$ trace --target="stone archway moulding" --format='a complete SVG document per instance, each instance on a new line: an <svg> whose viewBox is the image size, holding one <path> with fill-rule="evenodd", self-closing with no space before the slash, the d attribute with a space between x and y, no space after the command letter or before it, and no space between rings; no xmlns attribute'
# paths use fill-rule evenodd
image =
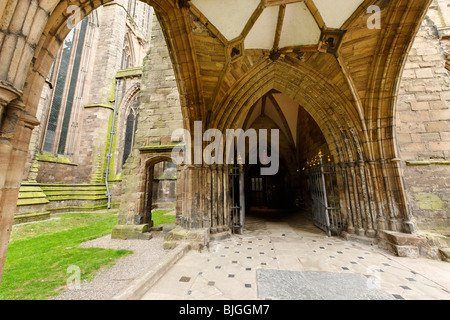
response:
<svg viewBox="0 0 450 320"><path fill-rule="evenodd" d="M0 68L0 164L0 280L2 275L22 174L32 130L38 123L34 117L45 81L54 59L66 36L69 32L68 22L74 22L70 6L77 6L80 20L102 5L110 2L109 0L79 1L58 0L22 1L7 0L0 3L0 15L2 23L2 32L0 32L0 58L2 62ZM164 31L173 63L181 97L182 113L186 113L191 110L190 115L198 111L191 106L201 106L201 92L196 78L197 70L194 61L191 39L189 37L187 10L180 8L176 0L160 1L144 1L152 6L157 14ZM15 99L19 103L10 103Z"/></svg>
<svg viewBox="0 0 450 320"><path fill-rule="evenodd" d="M377 36L379 40L373 53L375 58L369 71L368 93L364 103L367 131L362 129L359 115L339 92L328 86L325 81L310 81L321 78L320 74L311 73L304 80L292 75L297 84L285 80L281 74L291 75L292 68L282 62L274 63L266 69L247 75L234 88L241 87L238 97L234 94L220 103L220 109L216 109L217 128L231 126L249 104L270 89L275 89L285 93L303 105L320 126L342 170L351 178L349 198L340 200L348 209L349 231L373 236L375 230L389 230L409 232L407 210L397 162L391 160L395 157L394 140L389 135L395 101L396 87L405 57L423 16L432 0L389 0L379 2L386 6L386 25ZM56 54L68 33L67 23L73 16L68 6L78 6L81 19L110 0L77 1L61 0L24 1L6 0L0 3L1 30L0 35L0 151L0 280L2 275L21 178L32 130L38 123L34 117L45 80ZM185 128L189 129L193 121L204 119L206 114L198 61L195 51L187 1L165 0L145 0L153 6L160 22L167 42L177 81ZM210 208L205 205L194 224L186 220L186 225L212 225L208 218ZM192 178L189 189L201 176L207 176L206 169L202 167L186 172L186 178ZM330 91L334 101L317 94L313 87L319 83L322 89ZM262 91L257 94L249 88L251 76L265 74L269 78L259 77L253 84ZM342 62L349 64L348 75L352 76L352 65L343 57ZM303 90L299 93L294 90L302 85L312 90ZM353 40L343 38L342 47ZM192 201L192 196L186 193L185 198L187 202ZM223 176L223 168L213 174ZM207 204L208 197L199 199Z"/></svg>

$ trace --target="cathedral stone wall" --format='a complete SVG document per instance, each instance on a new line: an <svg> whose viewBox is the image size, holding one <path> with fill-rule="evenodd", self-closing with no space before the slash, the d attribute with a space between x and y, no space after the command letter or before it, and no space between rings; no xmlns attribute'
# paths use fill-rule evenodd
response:
<svg viewBox="0 0 450 320"><path fill-rule="evenodd" d="M173 131L183 127L179 94L172 62L162 30L158 20L155 16L153 20L152 34L150 42L151 47L144 61L141 93L140 119L136 136L137 147L141 147L153 144L166 144L171 142L170 138Z"/></svg>
<svg viewBox="0 0 450 320"><path fill-rule="evenodd" d="M56 210L66 210L105 208L107 201L105 179L105 171L107 164L107 154L110 143L110 132L114 129L116 136L112 143L111 173L109 177L113 205L120 201L120 194L122 163L120 151L123 147L126 115L129 101L139 90L143 57L148 50L147 27L147 19L151 17L152 8L139 2L134 7L132 15L127 11L129 0L120 0L100 7L89 15L87 38L83 46L80 75L77 80L76 99L70 119L69 139L71 147L62 155L43 151L43 144L52 103L58 69L49 74L41 94L36 116L40 123L32 132L18 205L17 214L51 211ZM123 69L123 52L126 44L130 58L130 65ZM30 190L44 196L39 200L31 198ZM116 101L118 111L115 125L113 129L113 116ZM120 87L116 87L116 78L121 80ZM59 65L57 57L54 64ZM73 60L69 65L69 70L73 64Z"/></svg>
<svg viewBox="0 0 450 320"><path fill-rule="evenodd" d="M126 32L126 27L127 13L120 5L105 5L98 9L103 11L99 22L102 32L98 35L99 41L96 51L96 55L95 64L92 64L92 73L96 77L89 83L86 84L89 89L89 95L91 103L109 103L111 96L111 90L114 83L114 78L116 73L120 68L122 51L124 39Z"/></svg>
<svg viewBox="0 0 450 320"><path fill-rule="evenodd" d="M396 125L396 132L399 155L402 161L405 187L410 208L419 228L423 230L432 229L450 229L449 201L450 197L450 84L450 73L445 69L446 57L444 49L445 38L441 33L442 28L431 19L439 17L434 7L432 7L419 32L410 51L405 67L399 90ZM439 18L438 23L442 22Z"/></svg>
<svg viewBox="0 0 450 320"><path fill-rule="evenodd" d="M154 164L154 161L170 160L171 136L173 131L183 127L182 117L179 94L170 54L158 19L153 16L152 23L152 32L150 42L150 49L144 60L142 74L139 118L133 150L124 167L124 177L122 183L122 199L128 199L121 202L119 212L119 224L138 224L143 222L142 218L146 196L146 176L149 164Z"/></svg>

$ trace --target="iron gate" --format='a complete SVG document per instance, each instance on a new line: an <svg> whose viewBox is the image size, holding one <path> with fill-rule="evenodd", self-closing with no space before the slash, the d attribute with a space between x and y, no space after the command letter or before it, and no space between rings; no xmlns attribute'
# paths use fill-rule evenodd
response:
<svg viewBox="0 0 450 320"><path fill-rule="evenodd" d="M343 225L337 190L337 183L335 166L332 162L324 163L322 157L319 157L311 166L309 169L309 188L312 200L312 211L314 224L319 228L326 232L329 237L333 234L340 235Z"/></svg>
<svg viewBox="0 0 450 320"><path fill-rule="evenodd" d="M242 227L240 215L241 215L241 207L239 181L241 168L238 166L231 166L229 170L229 176L231 196L231 208L230 206L231 216L230 214L231 219L232 229L233 233L239 233Z"/></svg>

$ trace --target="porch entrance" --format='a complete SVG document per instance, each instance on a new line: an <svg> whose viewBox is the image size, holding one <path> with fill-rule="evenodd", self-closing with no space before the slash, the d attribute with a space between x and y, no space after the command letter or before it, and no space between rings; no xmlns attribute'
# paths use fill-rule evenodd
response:
<svg viewBox="0 0 450 320"><path fill-rule="evenodd" d="M259 133L261 129L269 131L275 129L279 130L279 138L277 149L279 156L279 167L277 173L273 175L261 175L262 163L238 165L232 166L229 173L231 198L230 214L233 233L241 233L249 227L245 219L249 217L271 221L288 221L289 219L314 226L329 235L338 235L342 229L342 220L340 215L338 187L335 170L331 162L323 163L318 160L317 155L326 153L328 161L329 152L327 143L320 129L312 117L297 103L282 93L272 90L257 101L247 116L242 125L244 131L252 129ZM297 215L308 216L298 219ZM272 155L272 150L267 150L268 154ZM248 159L249 149L245 158Z"/></svg>

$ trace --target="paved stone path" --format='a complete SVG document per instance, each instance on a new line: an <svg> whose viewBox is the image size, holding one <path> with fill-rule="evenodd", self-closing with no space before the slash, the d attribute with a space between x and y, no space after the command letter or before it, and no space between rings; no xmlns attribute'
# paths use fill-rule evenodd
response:
<svg viewBox="0 0 450 320"><path fill-rule="evenodd" d="M328 237L311 224L306 214L295 219L263 219L248 217L244 234L233 236L229 239L212 242L209 248L201 252L191 250L176 264L143 296L144 300L163 299L181 300L225 299L229 300L288 299L408 299L450 299L450 263L419 258L415 259L397 257L376 247L348 241L334 237ZM303 286L315 289L314 295L308 290L299 290Z"/></svg>

